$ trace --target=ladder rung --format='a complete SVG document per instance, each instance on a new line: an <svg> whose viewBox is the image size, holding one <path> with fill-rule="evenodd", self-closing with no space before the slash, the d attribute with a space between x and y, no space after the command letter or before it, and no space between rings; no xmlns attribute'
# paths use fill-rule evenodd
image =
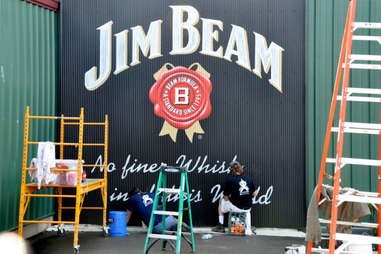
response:
<svg viewBox="0 0 381 254"><path fill-rule="evenodd" d="M53 172L75 172L79 170L77 169L64 169L54 168L50 168L50 171ZM37 168L25 168L25 170L33 171L37 171Z"/></svg>
<svg viewBox="0 0 381 254"><path fill-rule="evenodd" d="M23 220L20 222L27 223L35 223L37 224L42 223L59 224L75 224L75 221L53 221L37 220Z"/></svg>
<svg viewBox="0 0 381 254"><path fill-rule="evenodd" d="M25 196L36 197L56 197L60 198L58 197L67 198L76 198L76 195L67 195L51 194L25 194Z"/></svg>
<svg viewBox="0 0 381 254"><path fill-rule="evenodd" d="M369 55L357 54L353 54L350 56L350 60L353 61L359 60L360 61L381 61L381 56L379 55Z"/></svg>
<svg viewBox="0 0 381 254"><path fill-rule="evenodd" d="M82 124L87 125L105 125L105 122L85 122Z"/></svg>
<svg viewBox="0 0 381 254"><path fill-rule="evenodd" d="M72 146L77 146L80 144L78 143L66 143L54 142L54 145ZM81 145L86 146L105 146L105 144L103 143L84 143ZM34 144L34 145L38 145L40 143L36 141L28 141L27 143L31 145Z"/></svg>
<svg viewBox="0 0 381 254"><path fill-rule="evenodd" d="M376 130L381 130L381 124L368 123L354 122L344 122L344 127L353 128L369 129Z"/></svg>
<svg viewBox="0 0 381 254"><path fill-rule="evenodd" d="M381 43L381 36L363 36L357 35L352 37L353 40L362 41L377 41L380 45Z"/></svg>
<svg viewBox="0 0 381 254"><path fill-rule="evenodd" d="M356 93L357 94L376 94L381 95L381 89L369 88L364 88L348 87L346 91L350 94Z"/></svg>
<svg viewBox="0 0 381 254"><path fill-rule="evenodd" d="M169 234L173 234L171 235L176 234L177 234L177 231L173 231L165 230L164 233ZM186 236L191 235L191 232L186 232L182 231L181 234L184 235L188 235Z"/></svg>
<svg viewBox="0 0 381 254"><path fill-rule="evenodd" d="M362 22L354 22L354 30L359 29L357 28L372 29L381 29L381 23Z"/></svg>
<svg viewBox="0 0 381 254"><path fill-rule="evenodd" d="M354 96L347 96L347 101L365 102L376 102L381 103L381 98L373 97ZM338 96L337 99L338 100L342 100L342 96Z"/></svg>
<svg viewBox="0 0 381 254"><path fill-rule="evenodd" d="M318 248L312 248L311 251L311 253L317 253L315 252L322 253L327 253L330 251L328 249Z"/></svg>
<svg viewBox="0 0 381 254"><path fill-rule="evenodd" d="M107 167L107 165L101 164L83 164L82 167Z"/></svg>
<svg viewBox="0 0 381 254"><path fill-rule="evenodd" d="M158 234L150 234L149 237L150 238L164 239L171 240L177 240L177 236L176 235L172 235Z"/></svg>
<svg viewBox="0 0 381 254"><path fill-rule="evenodd" d="M160 188L158 189L159 193L163 192L165 193L169 193L176 194L180 193L180 189L166 188Z"/></svg>
<svg viewBox="0 0 381 254"><path fill-rule="evenodd" d="M336 240L347 241L357 244L381 244L381 237L367 236L364 235L352 234L336 233Z"/></svg>
<svg viewBox="0 0 381 254"><path fill-rule="evenodd" d="M166 171L164 172L175 173L181 172L182 171L178 168L172 167L168 167L162 170Z"/></svg>
<svg viewBox="0 0 381 254"><path fill-rule="evenodd" d="M379 64L353 64L353 63L348 66L352 69L360 69L377 70L381 70L381 65ZM345 66L346 65L343 65L343 69Z"/></svg>
<svg viewBox="0 0 381 254"><path fill-rule="evenodd" d="M348 158L342 157L341 161L343 165L344 164L360 165L369 166L381 166L381 160L360 159L352 158ZM334 158L327 158L326 161L328 163L336 163L336 159Z"/></svg>
<svg viewBox="0 0 381 254"><path fill-rule="evenodd" d="M337 220L337 225L341 225L356 226L361 227L374 228L378 228L378 224L374 223L358 222L339 221L338 221ZM326 224L330 224L332 222L329 220L323 219L319 219L319 222L322 223Z"/></svg>
<svg viewBox="0 0 381 254"><path fill-rule="evenodd" d="M311 250L312 252L310 253L329 253L329 249L317 248L312 248ZM343 254L356 254L352 251L341 251L338 253Z"/></svg>
<svg viewBox="0 0 381 254"><path fill-rule="evenodd" d="M368 192L360 191L356 191L357 194L360 195L372 197L378 197L379 195L379 193L377 192Z"/></svg>
<svg viewBox="0 0 381 254"><path fill-rule="evenodd" d="M364 134L368 134L379 135L380 133L379 131L375 130L360 129L354 128L344 128L344 133L349 133ZM332 130L332 132L339 132L339 128L338 127L334 127L330 130Z"/></svg>
<svg viewBox="0 0 381 254"><path fill-rule="evenodd" d="M344 132L347 133L369 134L373 134L376 135L380 134L381 126L381 124L364 123L350 122L345 122L344 125ZM332 127L332 132L339 132L339 127Z"/></svg>
<svg viewBox="0 0 381 254"><path fill-rule="evenodd" d="M105 125L105 123L103 122L84 122L83 125ZM67 125L80 125L80 122L65 122L62 124Z"/></svg>
<svg viewBox="0 0 381 254"><path fill-rule="evenodd" d="M68 120L80 120L80 117L68 117L52 116L33 116L29 115L29 119L42 119L59 120L63 119Z"/></svg>
<svg viewBox="0 0 381 254"><path fill-rule="evenodd" d="M154 214L159 215L167 215L178 216L179 214L179 212L171 211L156 210L155 212L154 210Z"/></svg>
<svg viewBox="0 0 381 254"><path fill-rule="evenodd" d="M369 102L381 102L381 98L379 97L373 97L355 96L352 94L360 94L377 95L381 95L381 89L367 88L347 88L347 100L350 101ZM342 100L342 96L337 96L337 100Z"/></svg>
<svg viewBox="0 0 381 254"><path fill-rule="evenodd" d="M353 202L360 203L377 204L381 204L381 198L377 197L371 197L354 195L344 194L340 194L342 195L338 195L338 200L342 202Z"/></svg>

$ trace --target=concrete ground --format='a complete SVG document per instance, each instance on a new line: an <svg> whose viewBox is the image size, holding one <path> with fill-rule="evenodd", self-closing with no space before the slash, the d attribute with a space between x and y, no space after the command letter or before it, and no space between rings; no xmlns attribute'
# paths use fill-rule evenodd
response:
<svg viewBox="0 0 381 254"><path fill-rule="evenodd" d="M284 253L284 248L293 244L304 244L304 238L298 237L272 236L264 235L247 236L243 237L237 236L231 236L224 234L213 234L212 239L204 240L200 238L207 232L198 231L195 235L196 253L203 254L229 254L233 253L246 254L280 254ZM142 253L145 241L146 233L141 231L130 231L126 237L104 237L102 232L79 232L80 254L102 254L106 253L119 254L138 254ZM35 254L53 254L73 253L73 232L68 232L63 236L58 236L56 232L52 231L43 233L35 237L28 240ZM161 245L158 241L150 251L151 254L156 254L173 253L169 245L165 251L161 251ZM188 244L183 240L181 253L192 253Z"/></svg>

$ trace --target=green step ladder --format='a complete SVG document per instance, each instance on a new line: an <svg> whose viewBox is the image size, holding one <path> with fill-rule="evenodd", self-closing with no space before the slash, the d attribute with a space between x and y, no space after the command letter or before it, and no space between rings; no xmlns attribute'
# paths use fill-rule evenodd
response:
<svg viewBox="0 0 381 254"><path fill-rule="evenodd" d="M143 254L147 254L151 247L157 242L161 240L162 242L162 248L165 249L168 242L176 254L180 254L181 244L181 238L185 239L192 249L192 252L195 252L194 235L193 230L191 210L190 193L187 173L186 168L180 167L162 166L160 170L159 177L156 188L155 196L149 225L144 248ZM182 231L183 221L183 211L185 210L183 206L185 196L186 195L187 199L189 216L189 226L191 239L190 241ZM179 205L178 212L174 211L166 211L166 194L179 194ZM180 185L179 189L170 188L166 188L167 182L167 173L180 174ZM165 215L177 216L178 223L177 226L177 231L165 231ZM153 234L154 220L154 215L162 215L162 230L161 234ZM158 210L159 200L162 195L162 210ZM176 244L175 244L171 241L176 241ZM151 242L151 239L156 239ZM186 193L184 192L186 187Z"/></svg>

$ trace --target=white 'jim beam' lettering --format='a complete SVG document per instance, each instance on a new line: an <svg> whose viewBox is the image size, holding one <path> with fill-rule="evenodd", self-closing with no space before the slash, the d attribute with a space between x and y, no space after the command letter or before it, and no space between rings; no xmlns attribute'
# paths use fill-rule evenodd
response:
<svg viewBox="0 0 381 254"><path fill-rule="evenodd" d="M259 34L254 32L255 36L255 69L252 71L262 79L261 72L261 62L263 65L265 73L269 73L268 72L271 65L271 77L269 83L281 92L282 92L282 53L284 49L272 42L268 48L267 45L266 38Z"/></svg>
<svg viewBox="0 0 381 254"><path fill-rule="evenodd" d="M223 58L223 48L221 45L216 51L212 50L214 49L214 39L217 43L219 40L219 34L217 30L213 30L213 26L216 25L222 32L223 30L223 22L222 22L218 20L206 19L202 18L202 22L203 26L202 31L203 35L202 44L202 50L199 52L202 54L220 58Z"/></svg>
<svg viewBox="0 0 381 254"><path fill-rule="evenodd" d="M147 57L149 49L150 53L149 59L153 59L162 56L161 51L161 28L162 20L158 20L151 22L147 35L146 36L141 26L132 27L131 29L133 32L132 55L132 59L131 66L135 65L140 64L139 57L139 47L142 51L143 55Z"/></svg>
<svg viewBox="0 0 381 254"><path fill-rule="evenodd" d="M99 66L100 66L99 71L99 76L97 79L97 67L93 67L85 73L85 87L89 90L94 90L96 89L105 83L109 76L111 71L112 53L112 47L111 43L112 39L112 26L113 22L111 20L105 24L97 28L97 30L100 30L100 49L99 53L100 57Z"/></svg>
<svg viewBox="0 0 381 254"><path fill-rule="evenodd" d="M170 6L173 10L173 21L172 44L172 50L170 53L171 55L184 54L191 54L195 52L199 46L200 40L200 36L198 30L194 27L199 21L199 15L198 11L194 8L190 6ZM189 37L187 45L184 48L183 44L183 40L184 30L187 30ZM183 20L185 11L189 18L184 22Z"/></svg>
<svg viewBox="0 0 381 254"><path fill-rule="evenodd" d="M184 55L196 53L200 46L200 38L202 38L200 54L206 55L223 59L232 62L232 56L237 59L236 64L262 78L262 66L265 73L268 73L271 67L269 83L282 93L282 56L284 49L272 41L269 47L265 37L258 33L254 32L255 40L254 65L254 69L252 69L250 59L250 52L247 32L244 28L233 24L225 51L223 46L217 44L219 41L219 33L223 31L223 22L219 20L201 18L202 26L202 37L196 26L200 20L199 13L193 6L170 6L173 12L172 19L172 50L168 53L171 55ZM131 27L132 32L131 45L131 62L128 66L128 29L123 30L115 35L116 46L115 65L114 75L117 75L133 66L140 64L140 50L142 55L151 59L162 57L161 39L161 30L162 20L151 21L151 23L146 34L142 26ZM113 22L110 21L96 29L100 31L99 70L99 76L97 79L97 67L93 67L85 73L85 87L89 90L95 90L104 84L110 76L112 61L112 26ZM184 43L184 34L188 34L188 41Z"/></svg>
<svg viewBox="0 0 381 254"><path fill-rule="evenodd" d="M115 34L116 40L116 64L115 68L114 75L116 75L123 71L128 69L129 67L127 61L127 52L128 54L127 45L128 45L127 40L128 31L127 29L117 34Z"/></svg>
<svg viewBox="0 0 381 254"><path fill-rule="evenodd" d="M251 71L248 46L247 35L246 30L241 27L234 25L232 25L232 29L227 47L225 54L224 59L231 61L231 58L232 54L236 55L238 59L236 62L239 65ZM238 50L234 50L235 47Z"/></svg>

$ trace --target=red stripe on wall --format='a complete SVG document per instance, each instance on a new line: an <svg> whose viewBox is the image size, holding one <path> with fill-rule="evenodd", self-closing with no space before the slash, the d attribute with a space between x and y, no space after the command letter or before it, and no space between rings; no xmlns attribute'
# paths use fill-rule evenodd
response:
<svg viewBox="0 0 381 254"><path fill-rule="evenodd" d="M58 11L59 7L59 2L52 0L26 0L26 2L34 3L35 4L44 7L53 11Z"/></svg>

